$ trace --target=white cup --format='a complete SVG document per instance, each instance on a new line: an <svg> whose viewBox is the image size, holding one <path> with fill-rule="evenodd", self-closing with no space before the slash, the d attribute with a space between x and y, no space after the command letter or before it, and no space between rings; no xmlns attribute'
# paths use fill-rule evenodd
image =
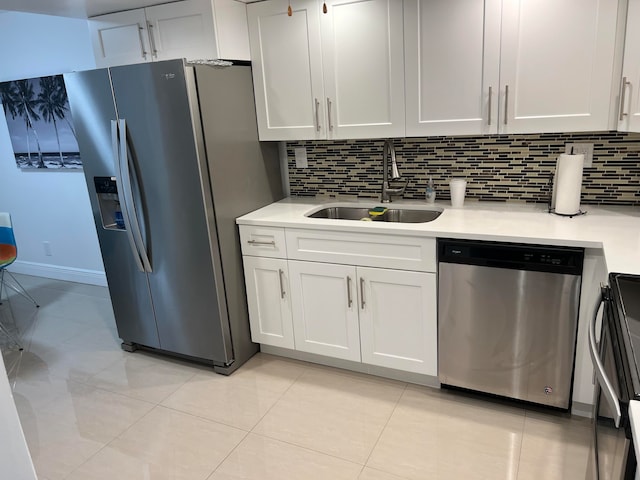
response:
<svg viewBox="0 0 640 480"><path fill-rule="evenodd" d="M451 203L453 208L461 208L463 207L467 183L465 179L452 179L449 184L450 186Z"/></svg>

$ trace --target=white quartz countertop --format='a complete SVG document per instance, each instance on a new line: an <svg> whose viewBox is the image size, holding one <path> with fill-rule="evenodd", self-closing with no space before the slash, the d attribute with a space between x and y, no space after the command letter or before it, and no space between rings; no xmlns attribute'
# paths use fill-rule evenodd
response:
<svg viewBox="0 0 640 480"><path fill-rule="evenodd" d="M334 198L301 198L291 197L269 205L238 218L237 223L243 225L270 226L343 231L347 232L388 233L403 235L470 239L553 245L573 246L603 249L608 272L640 274L640 207L582 206L587 214L571 218L548 214L546 205L536 204L481 202L466 201L463 208L453 208L447 203L435 203L430 206L423 202L413 201L400 201L384 205L390 208L440 208L444 212L434 221L420 224L376 222L309 218L304 215L328 205L362 205L368 207L381 206L377 201L346 201Z"/></svg>

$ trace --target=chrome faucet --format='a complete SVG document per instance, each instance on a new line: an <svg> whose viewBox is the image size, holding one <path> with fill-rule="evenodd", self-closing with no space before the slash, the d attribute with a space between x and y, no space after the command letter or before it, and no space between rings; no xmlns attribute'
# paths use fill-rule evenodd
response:
<svg viewBox="0 0 640 480"><path fill-rule="evenodd" d="M383 154L383 179L381 195L381 203L390 203L392 195L399 196L403 195L409 179L406 179L403 186L396 188L390 188L389 183L389 171L388 157L391 157L391 180L401 179L397 166L395 150L393 142L390 138L384 141Z"/></svg>

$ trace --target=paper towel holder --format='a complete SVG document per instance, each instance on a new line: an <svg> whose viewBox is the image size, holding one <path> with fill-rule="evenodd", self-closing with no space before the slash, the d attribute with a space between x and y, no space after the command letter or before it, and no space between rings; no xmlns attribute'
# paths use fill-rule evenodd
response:
<svg viewBox="0 0 640 480"><path fill-rule="evenodd" d="M549 191L547 204L548 208L548 213L564 217L572 218L576 216L585 215L588 211L579 210L578 212L571 214L567 214L557 213L552 205L553 198L554 182L555 174L552 172L550 175L550 177L548 185Z"/></svg>

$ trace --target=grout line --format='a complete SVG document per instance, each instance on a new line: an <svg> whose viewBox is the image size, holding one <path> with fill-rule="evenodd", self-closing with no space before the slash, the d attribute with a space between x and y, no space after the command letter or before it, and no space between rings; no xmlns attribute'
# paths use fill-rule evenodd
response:
<svg viewBox="0 0 640 480"><path fill-rule="evenodd" d="M281 443L314 453L329 457L349 463L356 465L362 466L363 468L367 465L365 464L332 454L301 445L277 438L271 437L265 434L254 432L249 432L249 434L257 436L273 441Z"/></svg>
<svg viewBox="0 0 640 480"><path fill-rule="evenodd" d="M408 387L408 383L406 383L402 392L399 396L396 402L392 411L380 432L377 439L365 461L364 465L366 466L370 459L381 438L398 406ZM390 471L386 473L391 473Z"/></svg>

